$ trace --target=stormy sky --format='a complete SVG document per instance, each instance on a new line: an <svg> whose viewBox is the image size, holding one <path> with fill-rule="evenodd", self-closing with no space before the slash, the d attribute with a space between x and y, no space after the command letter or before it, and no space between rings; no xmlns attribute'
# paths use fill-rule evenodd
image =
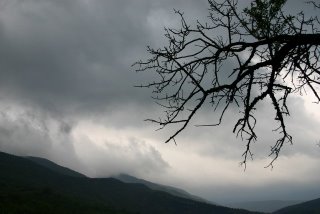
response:
<svg viewBox="0 0 320 214"><path fill-rule="evenodd" d="M319 136L320 118L319 105L312 103L313 99L308 94L304 96L294 95L289 100L291 115L287 120L287 127L294 139L294 144L285 146L273 170L263 168L271 161L268 157L270 147L277 138L277 134L272 131L275 126L273 109L266 103L261 105L257 111L258 125L257 129L258 139L254 146L254 161L248 163L246 172L239 164L245 143L231 133L238 114L236 109L229 111L221 127L200 128L188 127L177 139L178 145L163 143L173 130L155 131L158 127L143 120L161 115L162 109L153 102L150 90L139 89L133 86L150 81L155 77L150 73L136 73L131 65L136 61L148 57L146 46L159 47L165 44L164 27L174 27L179 25L179 18L173 13L173 8L183 11L190 23L207 18L207 0L25 0L0 0L0 150L18 155L44 157L63 165L79 171L91 177L107 177L121 173L125 173L149 180L182 188L192 193L216 202L277 199L288 200L305 200L320 197L320 157ZM198 121L206 121L216 116L212 110L207 109L198 115ZM299 0L288 0L287 10L295 12L302 7Z"/></svg>

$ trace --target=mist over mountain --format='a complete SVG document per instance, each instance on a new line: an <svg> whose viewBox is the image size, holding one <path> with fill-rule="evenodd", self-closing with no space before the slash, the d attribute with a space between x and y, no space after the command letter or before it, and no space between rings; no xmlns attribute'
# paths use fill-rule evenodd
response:
<svg viewBox="0 0 320 214"><path fill-rule="evenodd" d="M186 191L175 187L158 184L147 181L143 179L141 179L125 174L120 174L120 175L113 177L115 178L126 183L138 183L143 184L145 185L151 189L156 190L163 191L176 196L184 198L191 199L197 201L206 203L215 204L215 203L209 201L197 196L191 194Z"/></svg>
<svg viewBox="0 0 320 214"><path fill-rule="evenodd" d="M283 208L301 203L303 202L301 201L290 201L274 200L271 200L267 201L250 201L246 202L230 203L225 204L226 206L236 208L246 209L246 210L262 212L267 213L271 213Z"/></svg>

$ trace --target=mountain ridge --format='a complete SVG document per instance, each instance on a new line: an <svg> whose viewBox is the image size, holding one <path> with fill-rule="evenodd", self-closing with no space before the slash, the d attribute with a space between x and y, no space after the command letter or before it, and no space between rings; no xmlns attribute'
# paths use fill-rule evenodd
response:
<svg viewBox="0 0 320 214"><path fill-rule="evenodd" d="M176 196L189 199L195 200L201 202L212 204L216 205L216 203L211 202L198 196L193 195L184 190L179 188L161 184L156 183L152 182L126 174L125 174L122 173L117 176L114 176L114 178L126 183L139 183L143 184L152 189L155 190L163 191Z"/></svg>
<svg viewBox="0 0 320 214"><path fill-rule="evenodd" d="M62 166L47 159L38 157L28 156L23 157L49 169L64 175L75 177L88 177L78 172L66 167Z"/></svg>
<svg viewBox="0 0 320 214"><path fill-rule="evenodd" d="M55 213L46 211L48 210L56 211L56 213L134 213L147 214L151 213L156 214L176 214L180 213L193 214L209 214L213 213L228 214L251 214L256 213L239 209L235 209L203 203L196 201L175 196L165 192L153 190L142 184L131 184L122 182L113 178L99 178L75 177L64 175L49 169L28 159L3 153L0 153L0 184L2 188L0 188L0 210L7 210L6 213ZM62 210L65 205L68 209ZM91 211L83 212L83 210L93 210Z"/></svg>
<svg viewBox="0 0 320 214"><path fill-rule="evenodd" d="M300 214L304 213L311 214L319 214L320 212L320 198L312 200L309 201L294 205L283 208L273 213L274 214Z"/></svg>

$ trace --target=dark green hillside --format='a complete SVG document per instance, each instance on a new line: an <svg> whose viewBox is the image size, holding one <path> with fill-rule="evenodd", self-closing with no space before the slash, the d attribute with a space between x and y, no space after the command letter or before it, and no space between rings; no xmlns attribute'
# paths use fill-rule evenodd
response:
<svg viewBox="0 0 320 214"><path fill-rule="evenodd" d="M287 207L274 212L274 214L320 214L320 198L317 199L309 201L299 204Z"/></svg>
<svg viewBox="0 0 320 214"><path fill-rule="evenodd" d="M90 201L82 200L78 198L71 197L55 192L51 189L47 188L41 189L33 189L35 190L21 189L11 190L6 194L2 189L0 197L0 214L19 214L23 213L34 214L66 214L70 213L85 214L127 214L132 213L115 209L107 206L101 203L94 202Z"/></svg>
<svg viewBox="0 0 320 214"><path fill-rule="evenodd" d="M62 180L66 179L65 177L60 175L29 160L0 152L0 214L19 214L23 213L28 214L52 214L60 213L65 214L74 213L85 214L89 213L98 214L102 213L111 214L128 214L133 213L116 209L94 200L86 200L83 198L66 194L62 191L56 190L55 186L60 186Z"/></svg>
<svg viewBox="0 0 320 214"><path fill-rule="evenodd" d="M251 212L212 205L174 196L162 191L156 191L149 188L142 184L132 184L124 183L115 179L109 178L94 179L85 177L76 177L60 174L30 160L10 155L4 153L0 153L0 214L5 213L121 213L162 214L209 214L213 213L224 214L247 214Z"/></svg>

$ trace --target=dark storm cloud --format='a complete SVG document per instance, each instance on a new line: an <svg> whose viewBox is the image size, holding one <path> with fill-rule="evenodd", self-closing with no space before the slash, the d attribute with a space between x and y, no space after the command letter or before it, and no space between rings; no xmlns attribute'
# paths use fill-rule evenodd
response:
<svg viewBox="0 0 320 214"><path fill-rule="evenodd" d="M78 110L88 110L92 111L101 110L114 104L142 101L147 97L148 92L140 90L134 90L133 85L139 82L142 77L132 71L131 64L145 55L145 46L154 43L152 39L153 34L150 19L151 15L164 15L156 11L172 12L172 8L184 5L182 1L173 2L169 1L158 2L154 1L79 1L61 1L45 0L43 1L6 1L2 4L0 19L0 84L2 95L26 100L47 110L60 112L70 108ZM163 33L163 26L154 26L160 29L159 33ZM154 20L161 22L162 17L154 17ZM187 6L192 8L192 4Z"/></svg>
<svg viewBox="0 0 320 214"><path fill-rule="evenodd" d="M78 2L72 5L55 1L31 2L21 2L9 3L3 10L2 16L1 61L1 85L15 95L27 98L47 108L53 107L60 108L66 107L71 104L85 105L90 103L91 107L105 105L117 96L121 96L122 85L116 88L114 82L120 82L124 67L114 65L117 60L118 51L126 52L126 45L121 45L122 41L119 39L117 26L121 27L121 21L114 19L108 10L99 15L96 11L90 11L89 5ZM129 33L131 29L123 28L129 30L124 35ZM120 56L125 60L125 54Z"/></svg>
<svg viewBox="0 0 320 214"><path fill-rule="evenodd" d="M71 1L46 0L40 1L34 0L26 1L17 0L13 1L1 1L0 28L0 95L43 108L47 111L61 113L70 111L83 112L98 112L129 103L151 102L149 98L151 91L133 88L134 85L147 82L155 76L143 74L136 74L131 66L134 61L145 58L147 45L162 46L163 38L163 26L180 24L173 12L173 8L180 9L192 24L197 19L205 19L208 14L207 8L208 4L206 0L196 1L169 0L157 1L153 0L149 1L141 0L134 1L116 0L103 1L99 0L89 1L85 0ZM299 4L292 0L290 4Z"/></svg>

